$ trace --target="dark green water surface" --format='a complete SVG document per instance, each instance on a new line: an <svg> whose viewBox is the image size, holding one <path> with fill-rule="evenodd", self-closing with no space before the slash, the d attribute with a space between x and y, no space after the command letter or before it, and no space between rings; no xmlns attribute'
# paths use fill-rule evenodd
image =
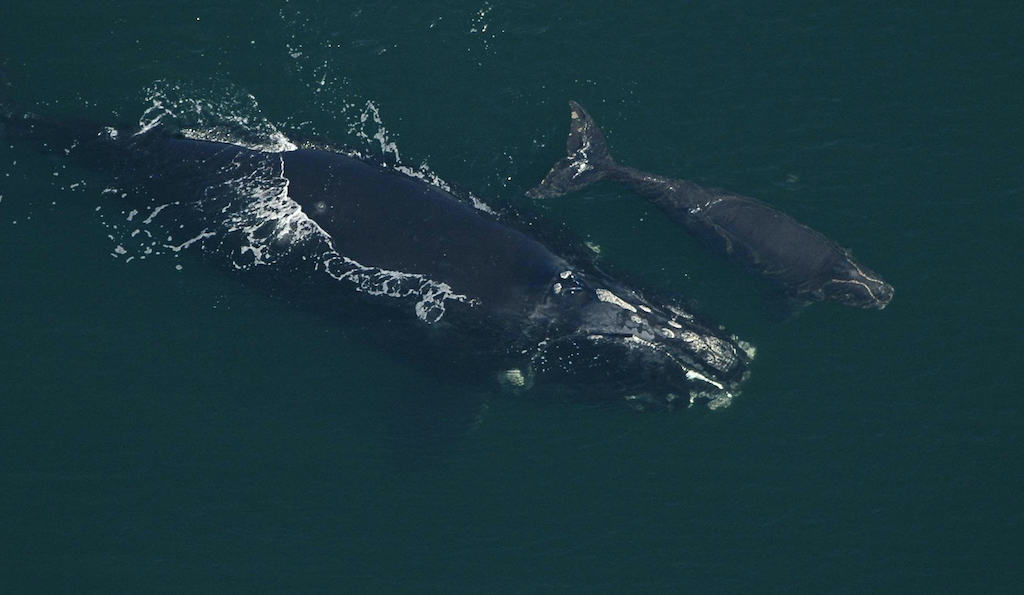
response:
<svg viewBox="0 0 1024 595"><path fill-rule="evenodd" d="M232 109L225 97L255 97L259 113L289 135L379 150L379 131L407 164L428 168L493 203L531 208L599 247L603 266L646 287L682 298L758 347L751 378L730 408L640 414L623 405L510 394L413 363L337 326L248 288L189 257L119 258L97 211L102 184L64 168L60 159L0 143L0 593L297 592L1019 592L1024 578L1020 268L1024 194L1022 12L1016 3L876 2L414 2L0 2L0 68L11 101L48 116L133 124L151 104L154 85ZM536 206L521 197L563 153L569 98L582 102L605 129L614 157L635 167L757 196L841 242L896 286L895 301L880 313L818 304L783 322L759 282L710 253L621 187L609 184Z"/></svg>

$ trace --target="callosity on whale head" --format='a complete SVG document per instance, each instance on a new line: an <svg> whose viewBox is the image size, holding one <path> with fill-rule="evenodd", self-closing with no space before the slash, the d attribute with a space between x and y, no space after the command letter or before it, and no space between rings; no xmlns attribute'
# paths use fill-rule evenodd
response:
<svg viewBox="0 0 1024 595"><path fill-rule="evenodd" d="M822 284L820 299L829 300L856 307L882 309L886 307L892 299L894 294L894 289L875 272L854 261L847 252L847 257L834 265L831 279Z"/></svg>
<svg viewBox="0 0 1024 595"><path fill-rule="evenodd" d="M698 323L691 314L671 305L653 303L635 292L608 279L598 279L578 271L565 271L553 286L549 298L538 309L538 313L558 321L533 358L532 367L538 377L550 375L563 381L570 377L575 385L585 385L591 392L626 398L638 407L690 405L696 402L708 402L711 407L727 405L738 392L739 384L746 378L753 348L737 339Z"/></svg>

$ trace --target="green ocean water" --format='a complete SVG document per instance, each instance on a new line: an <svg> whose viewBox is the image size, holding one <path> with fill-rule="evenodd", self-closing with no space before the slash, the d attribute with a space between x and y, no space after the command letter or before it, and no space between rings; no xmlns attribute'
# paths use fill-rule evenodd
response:
<svg viewBox="0 0 1024 595"><path fill-rule="evenodd" d="M683 299L759 348L744 391L728 409L638 413L621 404L508 393L428 368L250 288L189 257L118 258L96 206L102 186L51 157L0 142L0 592L988 592L1020 592L1024 521L1018 282L1024 184L1024 65L1018 43L1024 12L1015 3L784 2L396 3L35 3L1 0L0 69L11 102L48 116L132 124L151 106L154 86L233 110L233 97L290 135L395 153L498 205L531 209L600 248L602 266L645 287ZM569 98L583 103L603 127L615 158L635 167L759 197L836 239L895 285L896 297L883 312L819 304L785 320L757 280L709 252L623 188L606 183L567 198L534 205L522 196L564 152Z"/></svg>

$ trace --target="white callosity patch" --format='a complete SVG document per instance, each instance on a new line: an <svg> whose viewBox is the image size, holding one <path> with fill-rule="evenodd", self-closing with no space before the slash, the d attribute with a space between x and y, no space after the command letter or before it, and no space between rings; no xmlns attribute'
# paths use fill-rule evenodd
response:
<svg viewBox="0 0 1024 595"><path fill-rule="evenodd" d="M625 310L635 313L637 312L637 308L631 304L623 300L609 290L601 288L595 289L595 294L600 301L610 303Z"/></svg>
<svg viewBox="0 0 1024 595"><path fill-rule="evenodd" d="M503 380L512 386L521 387L526 385L526 377L521 369L510 369L503 372Z"/></svg>
<svg viewBox="0 0 1024 595"><path fill-rule="evenodd" d="M888 285L879 277L870 275L866 272L855 262L849 256L847 252L846 263L847 267L856 271L856 276L851 278L835 278L826 282L823 286L835 285L839 286L846 285L855 285L861 287L871 298L876 303L880 309L884 309L888 303L888 299L881 295L875 294L877 290ZM871 282L875 288L861 280L862 279ZM889 286L888 290L891 298L892 289Z"/></svg>
<svg viewBox="0 0 1024 595"><path fill-rule="evenodd" d="M712 385L720 389L725 388L722 384L712 380L708 378L702 374L693 370L688 370L685 375L687 379L693 380L694 379L698 379L704 382Z"/></svg>
<svg viewBox="0 0 1024 595"><path fill-rule="evenodd" d="M628 345L644 348L654 351L660 352L677 365L684 371L685 377L689 380L699 380L720 390L724 390L724 385L708 378L704 375L686 366L680 362L662 346L657 343L647 341L635 335L626 337L622 340Z"/></svg>
<svg viewBox="0 0 1024 595"><path fill-rule="evenodd" d="M687 344L694 352L699 353L708 364L718 369L728 369L736 359L736 351L728 342L712 335L695 333L691 331L685 331L678 334L679 338Z"/></svg>
<svg viewBox="0 0 1024 595"><path fill-rule="evenodd" d="M736 395L727 391L719 392L693 391L690 395L689 405L693 406L697 401L702 399L706 401L707 408L711 410L715 410L729 407Z"/></svg>
<svg viewBox="0 0 1024 595"><path fill-rule="evenodd" d="M667 365L680 369L679 380L687 380L691 404L698 401L707 402L710 408L726 407L735 395L732 383L727 383L717 378L719 372L732 373L739 356L739 349L728 339L720 338L710 333L688 330L692 315L667 303L654 308L641 297L626 289L618 288L614 292L606 287L587 288L598 302L611 305L618 310L592 310L595 316L589 319L585 340L598 344L617 344L664 359ZM531 363L542 368L560 367L569 373L575 364L597 359L581 343L561 341L562 349L555 362L547 356L544 340L537 347ZM553 292L558 295L581 289L576 274L568 270L558 274L561 280L553 283ZM633 396L640 400L652 398L650 394ZM669 316L685 320L685 324L672 320ZM575 352L566 352L567 346L573 346ZM660 359L646 360L654 364ZM572 283L567 288L563 283Z"/></svg>

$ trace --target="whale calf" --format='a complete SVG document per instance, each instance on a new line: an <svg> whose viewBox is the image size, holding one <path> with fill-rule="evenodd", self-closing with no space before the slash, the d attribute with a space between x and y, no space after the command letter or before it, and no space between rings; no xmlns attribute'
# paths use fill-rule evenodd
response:
<svg viewBox="0 0 1024 595"><path fill-rule="evenodd" d="M526 194L533 198L557 197L606 178L620 182L656 205L672 219L719 251L734 258L784 289L792 297L803 302L832 301L856 307L882 309L891 301L894 291L879 275L855 260L849 251L821 234L759 200L717 189L706 188L685 180L666 178L617 164L610 156L604 136L590 115L578 103L570 101L571 120L567 146L568 155L557 163L540 183Z"/></svg>
<svg viewBox="0 0 1024 595"><path fill-rule="evenodd" d="M33 144L80 168L100 171L106 203L129 214L120 223L126 231L117 241L143 241L136 254L194 252L210 262L296 304L339 318L358 321L373 336L450 368L481 367L505 384L525 390L541 382L580 394L627 399L639 407L671 407L703 401L711 406L727 404L747 376L753 349L732 335L686 311L619 282L589 263L574 263L498 215L414 174L352 153L287 143L273 149L211 140L200 133L154 124L132 127L68 124L30 114L0 113L0 126L8 138ZM130 252L120 244L116 253Z"/></svg>

